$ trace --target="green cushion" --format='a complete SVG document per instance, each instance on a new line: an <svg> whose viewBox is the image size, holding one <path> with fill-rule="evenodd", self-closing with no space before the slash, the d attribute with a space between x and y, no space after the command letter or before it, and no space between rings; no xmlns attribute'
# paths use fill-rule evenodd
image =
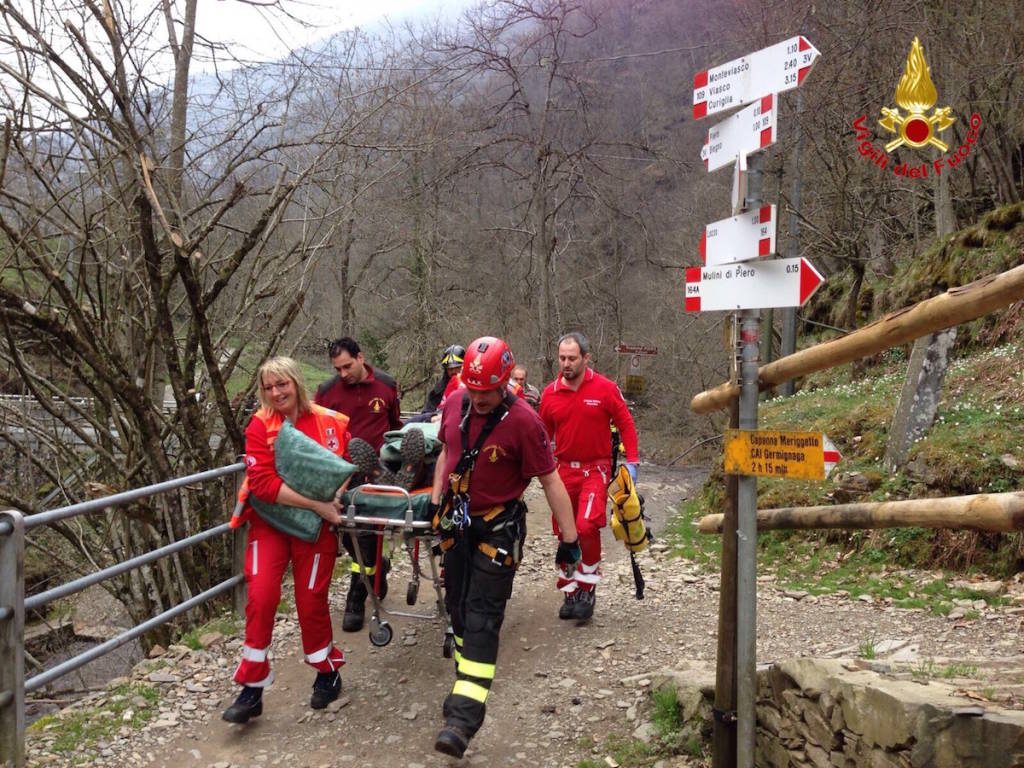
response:
<svg viewBox="0 0 1024 768"><path fill-rule="evenodd" d="M357 488L345 492L342 497L343 508L342 513L343 517L351 512L357 516L385 518L392 520L404 520L411 502L413 513L412 522L432 522L432 517L429 508L431 494L429 490L411 494L408 500L404 494L389 494L361 490ZM354 502L354 510L349 509Z"/></svg>
<svg viewBox="0 0 1024 768"><path fill-rule="evenodd" d="M330 501L344 481L356 470L354 466L296 429L290 421L286 419L274 443L275 469L285 484L304 496L321 501ZM323 519L310 509L260 501L251 495L249 500L257 514L275 528L308 542L315 542L319 536Z"/></svg>

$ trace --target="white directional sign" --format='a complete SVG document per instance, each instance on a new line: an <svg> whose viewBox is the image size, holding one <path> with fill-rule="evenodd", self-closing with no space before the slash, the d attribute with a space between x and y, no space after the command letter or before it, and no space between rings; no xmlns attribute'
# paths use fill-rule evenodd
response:
<svg viewBox="0 0 1024 768"><path fill-rule="evenodd" d="M686 273L685 311L689 312L787 307L802 306L822 283L824 279L808 260L800 258L730 264L712 267L687 268Z"/></svg>
<svg viewBox="0 0 1024 768"><path fill-rule="evenodd" d="M773 108L774 96L770 94L711 128L708 133L701 151L701 156L709 173L735 162L739 154L748 155L774 143L776 139L777 110Z"/></svg>
<svg viewBox="0 0 1024 768"><path fill-rule="evenodd" d="M776 249L776 205L766 205L757 210L712 223L707 225L701 239L699 248L703 265L714 266L766 257L774 254Z"/></svg>
<svg viewBox="0 0 1024 768"><path fill-rule="evenodd" d="M795 88L800 85L819 53L804 37L798 36L711 69L698 72L694 78L693 115L695 119L748 104L768 94L775 94Z"/></svg>

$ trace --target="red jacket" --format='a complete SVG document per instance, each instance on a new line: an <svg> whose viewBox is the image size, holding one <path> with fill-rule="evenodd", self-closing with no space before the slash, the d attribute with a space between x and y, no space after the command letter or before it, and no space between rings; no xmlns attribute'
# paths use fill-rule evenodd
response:
<svg viewBox="0 0 1024 768"><path fill-rule="evenodd" d="M614 382L587 367L579 388L575 392L564 384L560 377L546 387L542 395L539 412L549 436L553 440L555 457L561 462L577 461L582 462L609 461L611 457L611 435L610 422L614 422L619 431L627 462L638 463L638 441L635 425L622 394Z"/></svg>
<svg viewBox="0 0 1024 768"><path fill-rule="evenodd" d="M237 494L237 501L243 506L232 515L231 528L239 527L248 517L252 507L246 503L250 494L266 502L276 502L283 481L276 472L273 445L285 419L280 413L261 407L253 416L246 430L246 477ZM347 429L349 417L313 403L311 410L299 415L294 425L299 431L340 456L346 456L350 435Z"/></svg>

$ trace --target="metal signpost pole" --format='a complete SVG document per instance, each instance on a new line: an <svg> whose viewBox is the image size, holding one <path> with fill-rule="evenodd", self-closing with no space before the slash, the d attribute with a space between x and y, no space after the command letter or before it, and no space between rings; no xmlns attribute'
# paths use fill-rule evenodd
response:
<svg viewBox="0 0 1024 768"><path fill-rule="evenodd" d="M758 429L758 415L761 309L802 305L824 279L806 259L765 259L775 253L776 212L773 206L763 206L763 161L760 152L776 140L778 93L799 87L820 53L800 35L694 75L693 115L695 119L749 105L745 109L709 128L701 154L708 172L728 166L735 159L732 196L733 218L706 225L700 244L701 266L686 269L685 312L738 311L734 319L733 371L740 386L740 395L731 413L730 428L751 431ZM723 522L722 566L716 687L713 767L723 768L753 768L756 742L756 527L757 487L755 475L738 473L735 483L728 477ZM728 744L735 724L735 744Z"/></svg>
<svg viewBox="0 0 1024 768"><path fill-rule="evenodd" d="M757 476L739 476L737 486L738 521L737 526L737 628L736 632L737 654L737 768L753 768L756 736L756 530ZM742 359L740 373L739 429L755 431L758 427L758 387L760 310L747 308L741 314L740 338ZM746 209L751 210L760 206L763 194L763 156L755 155L748 159Z"/></svg>
<svg viewBox="0 0 1024 768"><path fill-rule="evenodd" d="M24 739L25 721L24 686L24 527L22 515L14 510L0 511L0 640L0 742L0 765L4 768L22 768L25 764Z"/></svg>
<svg viewBox="0 0 1024 768"><path fill-rule="evenodd" d="M802 211L802 181L800 165L802 146L802 130L800 121L803 109L802 90L797 89L796 98L797 119L795 123L795 138L792 165L793 178L791 191L792 211L790 219L790 230L789 257L800 257L800 218ZM782 335L780 350L780 357L785 357L796 352L796 307L783 308ZM783 383L778 389L779 394L786 397L794 395L795 389L794 381L790 380Z"/></svg>

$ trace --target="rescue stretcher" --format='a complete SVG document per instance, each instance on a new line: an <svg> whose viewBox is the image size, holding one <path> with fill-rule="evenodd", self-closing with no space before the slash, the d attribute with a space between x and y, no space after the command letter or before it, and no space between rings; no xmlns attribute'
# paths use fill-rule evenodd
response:
<svg viewBox="0 0 1024 768"><path fill-rule="evenodd" d="M425 547L436 599L432 612L426 613L384 608L379 596L381 575L380 568L372 577L365 572L369 553L364 553L357 536L350 536L360 575L373 608L369 623L369 640L376 647L388 646L393 637L393 629L384 616L429 620L444 618L446 627L442 650L445 658L451 658L454 650L454 631L445 607L443 585L439 563L439 539L433 531L429 489L419 489L411 492L399 486L365 484L345 492L342 497L343 510L341 523L337 526L339 534L369 532L376 535L376 561L379 563L385 537L391 536L393 541L400 539L411 560L412 575L406 591L406 605L413 606L417 604L420 582L424 575L420 565L421 549Z"/></svg>

